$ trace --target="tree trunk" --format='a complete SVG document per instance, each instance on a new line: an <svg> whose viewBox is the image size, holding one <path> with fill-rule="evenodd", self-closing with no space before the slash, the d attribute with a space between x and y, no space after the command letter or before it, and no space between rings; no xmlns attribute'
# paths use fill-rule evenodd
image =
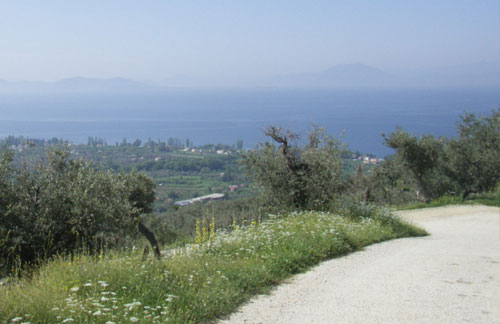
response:
<svg viewBox="0 0 500 324"><path fill-rule="evenodd" d="M370 201L371 199L371 189L370 187L366 187L365 191L364 192L364 202L366 203Z"/></svg>
<svg viewBox="0 0 500 324"><path fill-rule="evenodd" d="M462 197L462 201L466 201L465 200L472 192L471 190L467 190L463 192Z"/></svg>
<svg viewBox="0 0 500 324"><path fill-rule="evenodd" d="M138 223L138 228L140 232L144 235L149 242L154 252L155 256L159 259L161 255L158 244L153 232L152 232L141 222Z"/></svg>
<svg viewBox="0 0 500 324"><path fill-rule="evenodd" d="M416 195L417 202L418 201L427 203L431 200L426 197L426 196L421 190L417 190Z"/></svg>

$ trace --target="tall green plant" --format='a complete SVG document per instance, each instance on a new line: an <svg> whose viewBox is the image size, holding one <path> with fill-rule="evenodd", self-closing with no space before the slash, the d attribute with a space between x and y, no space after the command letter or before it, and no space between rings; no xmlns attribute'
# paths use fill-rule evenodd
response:
<svg viewBox="0 0 500 324"><path fill-rule="evenodd" d="M390 147L396 150L396 154L401 160L407 169L411 172L417 183L420 194L422 200L429 201L446 193L450 188L450 184L449 179L445 176L443 167L444 149L446 142L446 138L436 138L431 135L424 135L420 137L410 135L398 127L396 131L386 136L384 135L385 144Z"/></svg>
<svg viewBox="0 0 500 324"><path fill-rule="evenodd" d="M447 162L447 175L455 182L461 193L464 200L469 194L493 190L500 179L500 110L492 112L491 116L480 116L478 117L473 114L466 114L462 116L458 126L458 138L450 140L445 150Z"/></svg>
<svg viewBox="0 0 500 324"><path fill-rule="evenodd" d="M479 116L469 113L465 114L458 123L457 128L458 136L454 138L435 138L430 135L424 135L420 137L411 136L400 128L384 138L386 145L396 150L396 156L410 172L417 183L419 189L426 202L446 194L460 193L463 200L470 194L491 191L497 186L500 180L500 109L493 112L488 116Z"/></svg>
<svg viewBox="0 0 500 324"><path fill-rule="evenodd" d="M270 127L265 131L266 135L272 139L274 143L266 142L245 156L244 163L248 175L262 188L264 196L268 199L270 203L281 208L309 209L313 210L324 209L334 198L339 193L342 183L341 176L342 156L343 146L339 141L326 134L325 130L314 126L312 131L308 135L308 140L305 146L301 147L296 143L297 135L289 131L285 131L278 127Z"/></svg>
<svg viewBox="0 0 500 324"><path fill-rule="evenodd" d="M117 245L126 235L134 232L137 226L141 227L141 214L150 211L154 198L152 181L141 174L135 173L118 175L108 171L95 169L90 162L69 159L68 152L54 151L48 153L46 161L14 168L10 163L13 155L5 152L0 160L0 190L2 194L0 201L0 261L7 268L11 267L17 262L23 264L29 263L61 253L70 253L81 248L91 252L99 251L102 247Z"/></svg>

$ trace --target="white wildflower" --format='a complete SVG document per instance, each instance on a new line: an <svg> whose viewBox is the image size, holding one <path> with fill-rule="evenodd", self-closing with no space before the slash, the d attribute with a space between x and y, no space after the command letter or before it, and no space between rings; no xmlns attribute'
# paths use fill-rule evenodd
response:
<svg viewBox="0 0 500 324"><path fill-rule="evenodd" d="M127 309L131 310L137 307L142 305L141 302L137 301L134 301L136 302L125 304L124 303L124 307L129 308Z"/></svg>
<svg viewBox="0 0 500 324"><path fill-rule="evenodd" d="M98 284L102 286L102 287L106 287L110 285L106 282L104 281L98 281Z"/></svg>
<svg viewBox="0 0 500 324"><path fill-rule="evenodd" d="M175 298L177 297L174 295L169 294L169 296L168 294L166 299L164 299L168 302L170 302Z"/></svg>

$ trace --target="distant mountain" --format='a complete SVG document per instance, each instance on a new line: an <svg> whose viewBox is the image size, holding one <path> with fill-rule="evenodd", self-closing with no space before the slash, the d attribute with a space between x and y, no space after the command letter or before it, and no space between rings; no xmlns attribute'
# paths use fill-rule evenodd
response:
<svg viewBox="0 0 500 324"><path fill-rule="evenodd" d="M387 70L387 71L363 64L347 64L334 66L323 71L279 76L275 77L249 81L233 80L218 80L207 77L202 78L194 76L180 74L164 79L160 86L156 86L124 78L112 78L108 79L79 77L69 78L54 82L47 82L25 81L12 82L0 79L0 93L79 93L83 92L102 93L141 92L163 90L167 87L186 87L235 86L239 87L244 86L315 87L452 87L500 87L500 62L478 62L478 63L430 68Z"/></svg>
<svg viewBox="0 0 500 324"><path fill-rule="evenodd" d="M277 85L310 86L383 86L391 84L394 80L392 76L381 70L367 65L357 63L357 64L336 65L324 71L316 73L306 73L279 77L274 80L279 84Z"/></svg>
<svg viewBox="0 0 500 324"><path fill-rule="evenodd" d="M199 83L199 80L189 75L185 74L176 74L172 76L164 79L162 83L166 85L167 86L174 87L193 86Z"/></svg>
<svg viewBox="0 0 500 324"><path fill-rule="evenodd" d="M418 85L437 86L500 86L500 62L478 62L476 63L450 66L433 68L421 69L410 71L399 71L400 79L405 83Z"/></svg>
<svg viewBox="0 0 500 324"><path fill-rule="evenodd" d="M54 87L67 90L86 91L101 91L134 90L143 90L152 88L149 85L139 82L123 78L99 79L95 78L76 77L64 79L54 83Z"/></svg>
<svg viewBox="0 0 500 324"><path fill-rule="evenodd" d="M99 92L120 92L141 91L154 90L156 87L143 83L123 78L100 79L96 78L75 77L73 78L69 78L54 82L37 82L27 81L11 82L3 80L0 80L0 92L23 93L60 93Z"/></svg>
<svg viewBox="0 0 500 324"><path fill-rule="evenodd" d="M483 87L500 86L500 62L481 62L469 64L431 68L403 69L388 71L384 71L377 68L362 64L354 64L336 65L324 71L315 73L306 73L276 77L268 82L272 85L283 86L328 87L397 87L401 86L406 87Z"/></svg>
<svg viewBox="0 0 500 324"><path fill-rule="evenodd" d="M330 82L350 84L354 84L367 83L374 84L380 82L384 82L388 80L389 76L383 71L379 69L365 65L361 64L348 64L346 65L338 65L331 68L321 73L319 73L317 77L319 81L324 82Z"/></svg>

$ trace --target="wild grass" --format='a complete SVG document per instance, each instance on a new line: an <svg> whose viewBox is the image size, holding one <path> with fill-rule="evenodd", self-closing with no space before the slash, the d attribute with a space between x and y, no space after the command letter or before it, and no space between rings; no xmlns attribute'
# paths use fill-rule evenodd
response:
<svg viewBox="0 0 500 324"><path fill-rule="evenodd" d="M400 210L405 210L418 209L427 208L440 207L448 205L471 204L471 203L467 201L463 201L460 196L450 196L446 195L448 196L443 196L429 202L412 202L407 204L399 205L395 206L395 209Z"/></svg>
<svg viewBox="0 0 500 324"><path fill-rule="evenodd" d="M448 196L450 195L443 196L429 202L416 202L403 205L395 206L395 209L400 210L405 210L426 208L439 207L450 205L485 205L489 206L500 207L500 193L495 191L495 192L486 193L472 194L464 200L459 196Z"/></svg>
<svg viewBox="0 0 500 324"><path fill-rule="evenodd" d="M76 256L71 260L60 257L49 262L32 275L0 287L0 323L165 323L202 323L211 321L235 310L240 304L256 294L265 293L273 286L296 273L304 271L323 260L340 256L372 243L405 236L426 235L425 231L390 216L384 211L375 209L358 217L316 212L294 213L281 217L274 216L260 224L251 224L245 227L235 227L232 232L219 231L199 245L190 245L173 251L160 260L150 259L142 262L139 252L115 252L99 257L82 255Z"/></svg>

